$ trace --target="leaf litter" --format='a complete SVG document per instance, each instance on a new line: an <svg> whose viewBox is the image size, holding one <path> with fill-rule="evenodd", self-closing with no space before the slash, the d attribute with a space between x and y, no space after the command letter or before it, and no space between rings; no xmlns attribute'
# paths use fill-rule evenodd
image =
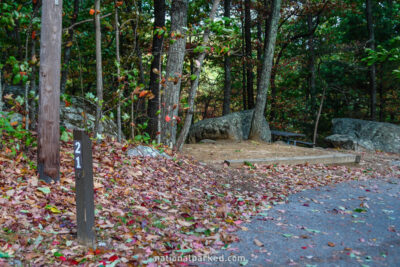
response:
<svg viewBox="0 0 400 267"><path fill-rule="evenodd" d="M359 167L315 165L256 165L234 169L217 166L205 165L183 155L175 154L173 159L128 157L125 151L133 146L109 141L93 145L95 209L97 247L87 249L76 242L76 217L73 147L71 142L61 142L61 182L52 184L46 184L38 180L36 172L28 163L28 159L36 162L36 150L29 151L27 158L23 157L13 160L1 151L0 158L0 225L0 262L2 266L28 263L33 266L48 265L127 266L142 264L154 266L154 257L161 256L209 255L237 240L235 231L248 228L240 225L258 213L263 214L275 204L283 203L289 194L316 187L351 180L362 180L379 177L392 176L400 170L395 166L376 171ZM385 161L390 155L377 153ZM253 240L257 246L264 246L259 240ZM319 230L306 229L315 234ZM177 263L165 262L160 264L168 265ZM292 234L282 234L289 239Z"/></svg>

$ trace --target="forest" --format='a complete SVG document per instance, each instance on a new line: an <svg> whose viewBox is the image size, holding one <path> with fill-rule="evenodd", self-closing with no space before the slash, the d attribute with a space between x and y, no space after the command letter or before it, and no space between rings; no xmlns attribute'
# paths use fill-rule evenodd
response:
<svg viewBox="0 0 400 267"><path fill-rule="evenodd" d="M395 196L400 171L400 2L396 0L150 0L0 0L0 265L23 266L27 265L150 266L185 265L194 261L211 261L202 257L223 251L242 254L239 265L262 266L265 262L285 265L297 262L313 266L313 256L297 255L287 260L286 251L276 248L250 225L254 216L262 216L261 221L274 224L279 244L294 244L304 252L311 251L312 245L299 244L331 230L310 228L315 220L318 209L314 208L298 234L281 228L280 217L290 215L289 196L305 191L340 183L357 183L356 189L344 186L342 199L335 199L329 214L348 216L351 223L374 223L373 213L384 212L385 229L376 226L374 235L392 239L398 232L400 215L386 198ZM92 176L89 184L84 184L92 196L92 243L82 244L79 220L87 217L79 214L80 175ZM331 234L323 249L337 249L356 263L381 262L390 265L396 258L354 250ZM239 242L236 231L246 232L252 241L242 238L241 248L255 246L256 255L231 247L232 243ZM374 191L371 202L387 201L381 210L372 212L363 193ZM300 208L325 204L310 193ZM361 229L356 239L364 245L377 241ZM355 193L361 203L345 205L342 200ZM84 161L77 160L82 145L85 150ZM376 188L386 188L383 196Z"/></svg>
<svg viewBox="0 0 400 267"><path fill-rule="evenodd" d="M63 3L62 15L61 76L60 87L61 99L67 103L70 96L82 98L96 113L96 132L101 134L100 117L108 117L118 125L118 135L139 140L170 140L174 145L188 116L193 117L188 124L205 118L216 117L232 112L254 108L260 84L268 34L268 19L272 14L270 1L224 1L212 11L212 1L104 1L97 3L76 0ZM399 123L399 115L399 2L389 1L283 1L277 26L277 34L264 115L272 128L312 133L321 99L325 98L319 125L320 137L328 134L331 118L347 117ZM34 113L38 102L40 32L41 22L41 1L1 1L1 74L3 91L8 92L7 87L20 86L22 91L18 100L23 115L30 110ZM28 129L35 129L35 114L30 114ZM193 96L190 92L192 87L198 87ZM99 21L93 22L96 15Z"/></svg>

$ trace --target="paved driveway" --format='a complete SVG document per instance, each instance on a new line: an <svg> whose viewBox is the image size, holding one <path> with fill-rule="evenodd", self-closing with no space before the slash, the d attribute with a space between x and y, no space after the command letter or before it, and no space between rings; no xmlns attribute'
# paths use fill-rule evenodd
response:
<svg viewBox="0 0 400 267"><path fill-rule="evenodd" d="M246 257L246 261L242 261L240 265L251 266L400 266L400 179L391 179L389 180L375 180L345 183L302 192L291 196L287 204L279 205L257 217L251 223L244 225L249 230L238 232L241 242L232 244L228 249L221 252L225 259L233 255ZM239 262L220 262L217 266L239 266ZM208 265L215 266L215 262Z"/></svg>

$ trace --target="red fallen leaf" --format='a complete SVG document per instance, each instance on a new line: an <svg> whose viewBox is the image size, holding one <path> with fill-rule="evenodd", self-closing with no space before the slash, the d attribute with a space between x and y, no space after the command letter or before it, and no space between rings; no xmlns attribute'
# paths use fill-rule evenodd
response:
<svg viewBox="0 0 400 267"><path fill-rule="evenodd" d="M134 224L135 220L131 220L127 222L127 225L131 225Z"/></svg>
<svg viewBox="0 0 400 267"><path fill-rule="evenodd" d="M59 259L63 261L67 261L67 260L64 256L60 256Z"/></svg>
<svg viewBox="0 0 400 267"><path fill-rule="evenodd" d="M67 261L72 265L79 265L79 262L75 260L70 259L70 260Z"/></svg>
<svg viewBox="0 0 400 267"><path fill-rule="evenodd" d="M165 117L165 121L168 122L172 119L167 115Z"/></svg>
<svg viewBox="0 0 400 267"><path fill-rule="evenodd" d="M304 247L300 247L303 249L307 249L307 246L302 246Z"/></svg>
<svg viewBox="0 0 400 267"><path fill-rule="evenodd" d="M98 255L102 253L102 251L100 249L96 249L94 252L95 255Z"/></svg>
<svg viewBox="0 0 400 267"><path fill-rule="evenodd" d="M238 201L238 205L241 206L245 204L245 202L244 201L240 201L239 203Z"/></svg>
<svg viewBox="0 0 400 267"><path fill-rule="evenodd" d="M122 147L122 151L124 151L124 153L127 149L127 146L123 146L125 147Z"/></svg>
<svg viewBox="0 0 400 267"><path fill-rule="evenodd" d="M68 101L67 100L63 101L65 102L65 107L68 107L72 104Z"/></svg>
<svg viewBox="0 0 400 267"><path fill-rule="evenodd" d="M112 262L118 259L118 256L116 255L114 255L112 256L107 260Z"/></svg>

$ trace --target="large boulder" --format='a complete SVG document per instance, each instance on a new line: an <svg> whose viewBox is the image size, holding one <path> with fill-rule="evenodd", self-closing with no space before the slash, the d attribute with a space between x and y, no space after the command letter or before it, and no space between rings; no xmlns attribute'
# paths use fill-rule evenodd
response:
<svg viewBox="0 0 400 267"><path fill-rule="evenodd" d="M73 97L69 97L69 103L67 106L64 101L61 101L60 106L60 119L61 125L68 129L78 129L83 130L88 129L94 132L95 122L95 113L94 115L95 106L91 103L86 100L79 98ZM117 136L118 130L116 123L112 119L105 117L102 124L103 128L103 133L110 136Z"/></svg>
<svg viewBox="0 0 400 267"><path fill-rule="evenodd" d="M346 118L337 118L332 120L333 127L332 128L332 135L324 139L335 147L355 150L359 148L363 148L369 150L379 150L387 152L400 153L400 126L394 124L363 120Z"/></svg>
<svg viewBox="0 0 400 267"><path fill-rule="evenodd" d="M82 98L72 96L68 96L68 105L66 105L64 101L60 101L60 124L67 129L72 129L87 130L94 131L95 123L95 114L96 108L94 104ZM110 136L117 136L118 130L116 123L112 119L105 117L102 124L103 128L103 133ZM4 94L12 94L15 96L24 96L25 92L25 87L18 85L12 85L4 84ZM32 110L31 110L31 112L37 112ZM22 116L20 120L22 121Z"/></svg>
<svg viewBox="0 0 400 267"><path fill-rule="evenodd" d="M217 140L220 139L226 139L239 141L248 139L250 131L252 117L255 110L247 110L245 111L232 113L224 116L213 118L206 119L198 122L192 125L189 132L188 139L188 143L195 143L205 139ZM266 142L271 142L271 133L267 122L264 118L263 129L261 139Z"/></svg>

